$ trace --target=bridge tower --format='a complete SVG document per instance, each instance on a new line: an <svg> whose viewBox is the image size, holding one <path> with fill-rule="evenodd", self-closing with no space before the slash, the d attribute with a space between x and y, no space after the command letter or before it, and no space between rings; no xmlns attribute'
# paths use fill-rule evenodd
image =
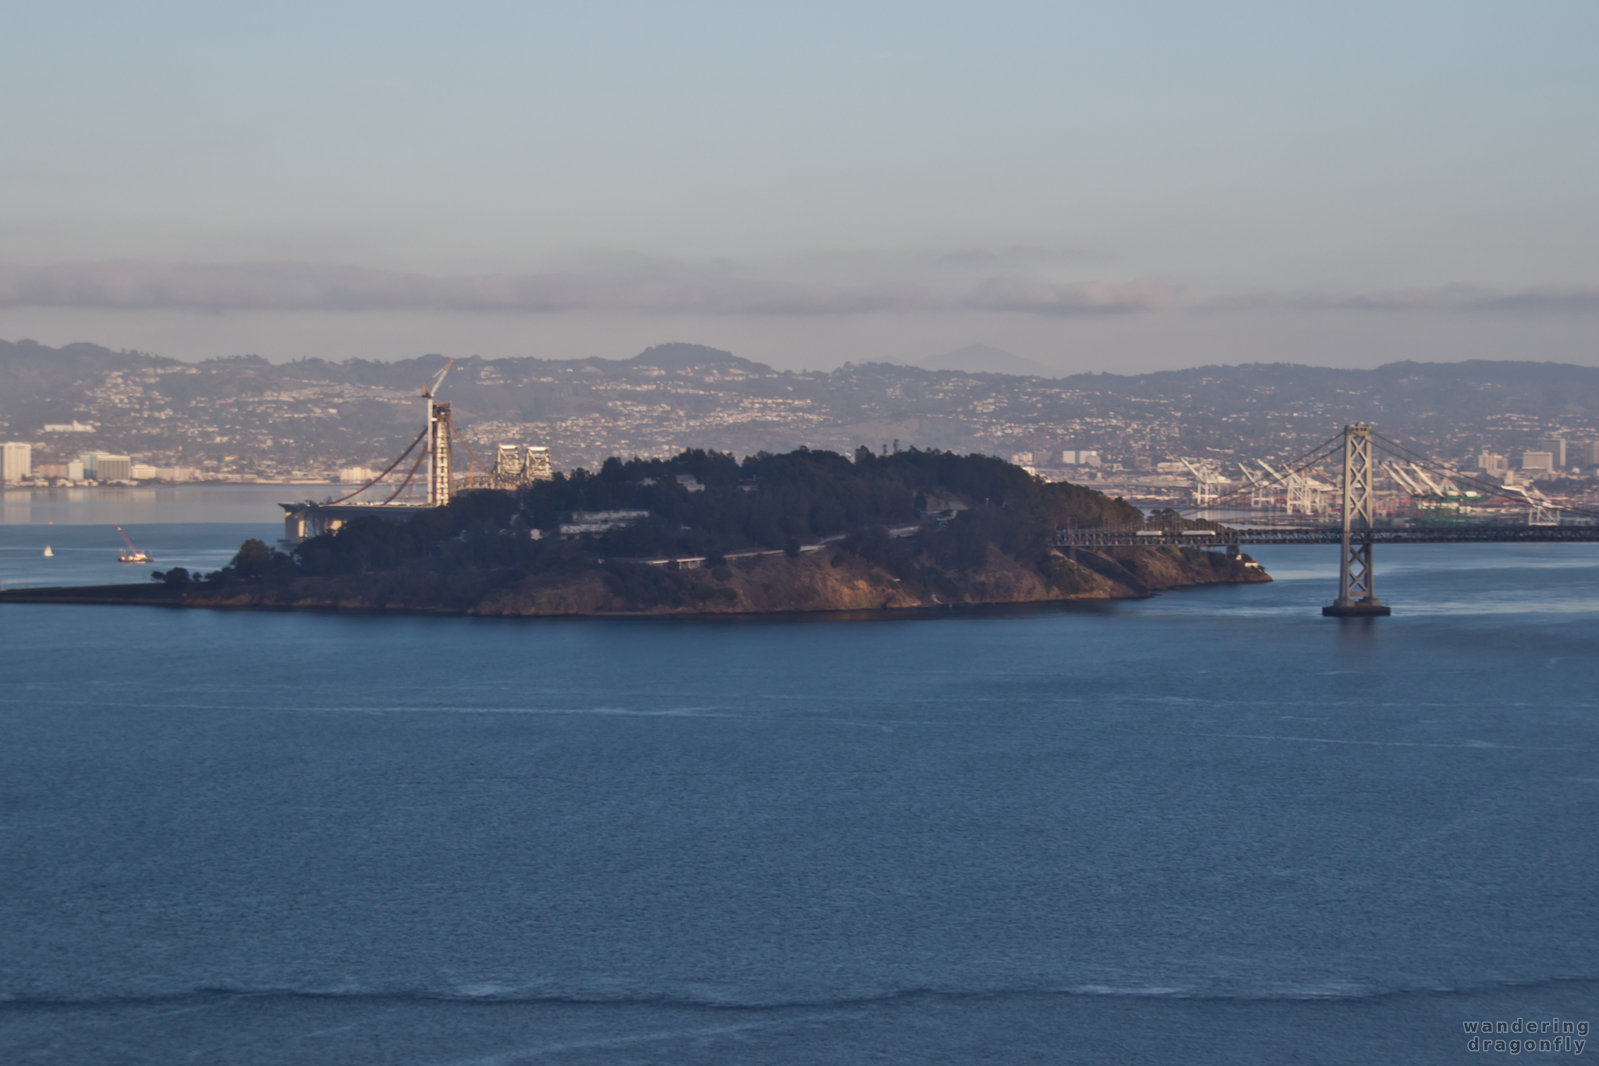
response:
<svg viewBox="0 0 1599 1066"><path fill-rule="evenodd" d="M428 476L427 489L427 503L431 508L449 504L452 488L451 457L451 404L434 402L430 397L428 403L429 407L427 453Z"/></svg>
<svg viewBox="0 0 1599 1066"><path fill-rule="evenodd" d="M1323 607L1323 615L1335 617L1369 617L1390 615L1392 609L1376 600L1373 587L1372 547L1373 537L1373 474L1371 428L1368 423L1347 424L1344 430L1343 497L1339 596L1333 604Z"/></svg>

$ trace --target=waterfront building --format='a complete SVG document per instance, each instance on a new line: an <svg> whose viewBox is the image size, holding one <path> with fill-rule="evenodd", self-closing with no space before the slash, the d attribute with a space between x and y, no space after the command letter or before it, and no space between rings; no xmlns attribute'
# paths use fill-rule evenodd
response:
<svg viewBox="0 0 1599 1066"><path fill-rule="evenodd" d="M0 483L16 483L32 477L31 443L23 442L6 442L0 445Z"/></svg>
<svg viewBox="0 0 1599 1066"><path fill-rule="evenodd" d="M34 477L50 480L57 480L80 481L84 479L83 463L78 460L72 460L65 462L46 462L33 465Z"/></svg>
<svg viewBox="0 0 1599 1066"><path fill-rule="evenodd" d="M109 481L125 481L133 479L133 464L130 456L97 451L84 453L78 457L83 467L83 476L104 482Z"/></svg>

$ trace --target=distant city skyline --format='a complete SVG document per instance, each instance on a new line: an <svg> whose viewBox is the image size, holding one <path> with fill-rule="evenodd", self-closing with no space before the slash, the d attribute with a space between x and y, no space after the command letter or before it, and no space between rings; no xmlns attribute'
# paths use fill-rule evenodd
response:
<svg viewBox="0 0 1599 1066"><path fill-rule="evenodd" d="M1397 360L1519 359L1599 365L1599 144L1599 72L1590 61L1599 7L1551 0L1539 3L1353 3L1322 9L1262 4L1006 5L935 10L899 2L767 10L738 5L630 6L284 4L256 10L176 2L145 11L102 2L30 7L12 18L19 47L0 74L0 338L137 348L187 360L252 352L272 360L412 357L421 354L622 358L669 340L707 344L783 369L830 368L847 361L913 362L978 343L1059 372L1134 372L1218 363L1286 362L1363 368Z"/></svg>

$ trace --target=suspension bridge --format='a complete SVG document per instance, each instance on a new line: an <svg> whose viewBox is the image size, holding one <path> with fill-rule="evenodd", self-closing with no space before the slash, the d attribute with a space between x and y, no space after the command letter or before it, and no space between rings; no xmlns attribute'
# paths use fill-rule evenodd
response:
<svg viewBox="0 0 1599 1066"><path fill-rule="evenodd" d="M446 506L457 489L492 488L518 488L553 475L547 446L500 444L491 465L485 465L455 424L450 403L437 401L437 391L456 360L450 359L420 393L425 415L421 431L385 469L339 497L319 502L310 500L279 504L285 513L283 545L290 548L313 536L335 531L353 518L374 516L402 520L422 510ZM471 459L465 475L454 473L452 442L461 444ZM405 474L394 483L388 480L412 460Z"/></svg>
<svg viewBox="0 0 1599 1066"><path fill-rule="evenodd" d="M1469 476L1376 433L1369 424L1356 423L1266 477L1249 476L1245 485L1231 494L1219 494L1201 477L1202 503L1185 511L1167 511L1139 526L1058 530L1055 542L1063 549L1179 547L1219 549L1235 555L1244 545L1339 544L1340 550L1339 589L1334 602L1323 607L1323 614L1335 617L1389 616L1391 608L1376 598L1372 550L1375 544L1446 543L1599 542L1599 511L1556 506L1534 488L1500 485ZM1292 516L1246 515L1227 524L1195 516L1235 507L1244 510L1280 486L1290 497L1303 491L1312 473L1330 464L1341 466L1341 485L1335 488L1342 520L1336 525L1294 521ZM1375 503L1374 483L1384 457L1390 461L1385 472L1404 488L1419 488L1423 483L1445 500L1453 489L1457 508L1450 521L1380 520ZM1481 521L1471 521L1467 499L1500 500L1499 514ZM1521 512L1512 519L1504 513L1513 508ZM1415 477L1403 473L1407 463Z"/></svg>

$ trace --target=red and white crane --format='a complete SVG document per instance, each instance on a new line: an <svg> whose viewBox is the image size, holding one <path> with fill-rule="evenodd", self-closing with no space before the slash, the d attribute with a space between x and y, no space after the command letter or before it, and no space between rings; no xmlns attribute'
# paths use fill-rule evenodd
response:
<svg viewBox="0 0 1599 1066"><path fill-rule="evenodd" d="M135 546L121 526L117 525L115 527L125 546L125 550L119 554L119 561L125 563L151 563L153 559L151 555Z"/></svg>

